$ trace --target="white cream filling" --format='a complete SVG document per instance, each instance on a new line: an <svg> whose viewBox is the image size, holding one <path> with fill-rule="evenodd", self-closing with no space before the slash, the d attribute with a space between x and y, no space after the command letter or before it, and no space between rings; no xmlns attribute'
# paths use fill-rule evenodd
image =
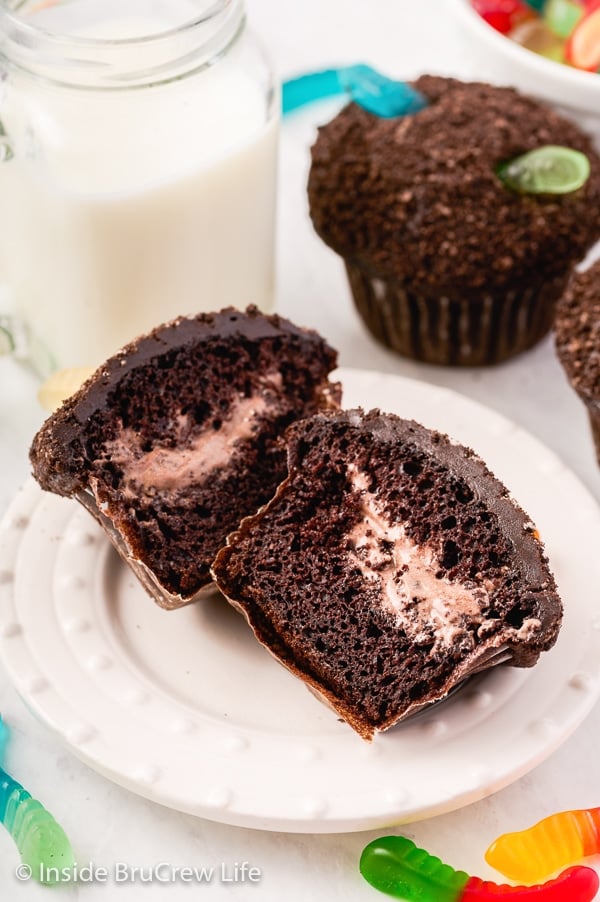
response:
<svg viewBox="0 0 600 902"><path fill-rule="evenodd" d="M395 617L399 625L415 643L450 646L459 641L473 640L465 627L483 623L482 609L489 600L489 587L470 588L438 575L442 567L433 549L426 545L418 545L407 535L404 524L390 522L374 494L369 491L369 478L352 465L349 474L354 490L360 495L363 518L350 533L350 558L367 580L378 585L383 607Z"/></svg>
<svg viewBox="0 0 600 902"><path fill-rule="evenodd" d="M183 447L155 447L149 452L142 451L140 435L130 429L124 429L119 436L106 444L106 455L123 471L125 492L133 494L133 489L145 491L153 490L166 491L191 486L207 478L210 474L227 465L237 442L248 439L254 434L257 418L267 410L269 403L264 397L258 396L237 399L228 410L218 429L207 428ZM179 416L172 427L181 440L193 427L187 416Z"/></svg>

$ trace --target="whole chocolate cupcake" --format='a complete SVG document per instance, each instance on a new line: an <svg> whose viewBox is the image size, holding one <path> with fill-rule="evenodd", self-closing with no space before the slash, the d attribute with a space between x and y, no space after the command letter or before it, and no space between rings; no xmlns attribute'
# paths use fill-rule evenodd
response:
<svg viewBox="0 0 600 902"><path fill-rule="evenodd" d="M582 130L538 102L511 89L424 75L413 84L430 103L415 115L390 119L378 118L352 103L321 130L313 149L308 189L312 220L321 238L344 258L356 306L370 331L382 342L406 356L433 363L452 365L494 364L533 346L551 327L555 302L563 291L571 268L600 235L600 159ZM496 173L499 166L527 152L548 145L568 146L587 155L592 173L583 187L566 195L522 194L508 188Z"/></svg>
<svg viewBox="0 0 600 902"><path fill-rule="evenodd" d="M555 325L555 332L557 352L572 386L587 407L598 459L600 465L600 260L584 272L574 273L557 307Z"/></svg>

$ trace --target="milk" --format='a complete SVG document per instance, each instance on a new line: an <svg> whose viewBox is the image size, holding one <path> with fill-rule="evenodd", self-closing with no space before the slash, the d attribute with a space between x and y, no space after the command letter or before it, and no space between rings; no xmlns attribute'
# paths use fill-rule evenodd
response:
<svg viewBox="0 0 600 902"><path fill-rule="evenodd" d="M264 90L246 73L233 51L208 70L167 84L130 90L95 91L55 85L13 70L0 112L4 127L14 145L14 158L0 166L0 277L10 285L17 308L51 352L57 366L96 365L133 337L174 316L255 303L264 309L272 306L277 125L275 116L266 122ZM36 12L31 19L46 28L95 39L157 33L189 19L198 5L180 0L72 0Z"/></svg>

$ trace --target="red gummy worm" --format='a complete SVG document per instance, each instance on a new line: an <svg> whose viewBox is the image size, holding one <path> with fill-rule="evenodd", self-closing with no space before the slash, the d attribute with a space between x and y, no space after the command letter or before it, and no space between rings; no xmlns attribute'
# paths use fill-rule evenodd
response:
<svg viewBox="0 0 600 902"><path fill-rule="evenodd" d="M483 881L479 878L471 877L467 883L458 902L494 902L501 897L512 896L520 902L591 902L597 894L600 883L597 873L590 868L578 866L564 870L558 877L543 884L529 887L501 885L491 882Z"/></svg>

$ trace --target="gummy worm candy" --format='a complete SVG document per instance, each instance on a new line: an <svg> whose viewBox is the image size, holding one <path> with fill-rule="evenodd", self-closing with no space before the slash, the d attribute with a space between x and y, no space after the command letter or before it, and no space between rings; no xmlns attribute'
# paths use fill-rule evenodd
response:
<svg viewBox="0 0 600 902"><path fill-rule="evenodd" d="M71 869L74 865L74 858L72 849L66 834L50 813L17 782L0 767L0 819L16 843L23 863L31 868L31 876L40 882L47 883L58 882L61 868ZM7 729L0 716L0 751L6 741Z"/></svg>
<svg viewBox="0 0 600 902"><path fill-rule="evenodd" d="M282 88L282 111L284 116L305 105L324 98L347 94L355 102L372 114L386 118L396 117L417 112L427 106L428 101L422 94L408 84L390 79L364 63L338 68L309 73L284 82Z"/></svg>
<svg viewBox="0 0 600 902"><path fill-rule="evenodd" d="M590 177L590 160L582 153L571 148L554 145L546 145L528 152L497 167L496 173L507 187L519 193L532 194L565 194L573 192L581 188Z"/></svg>
<svg viewBox="0 0 600 902"><path fill-rule="evenodd" d="M600 808L586 809L560 812L545 818L526 830L504 834L494 841L485 854L486 861L494 868L510 879L531 882L542 880L559 869L600 851Z"/></svg>
<svg viewBox="0 0 600 902"><path fill-rule="evenodd" d="M455 870L402 836L384 836L364 847L360 862L360 870L362 875L374 888L408 902L494 902L500 898L509 896L520 902L591 902L597 892L600 882L595 870L585 867L574 867L564 871L557 878L539 886L509 886L483 881L464 872Z"/></svg>
<svg viewBox="0 0 600 902"><path fill-rule="evenodd" d="M579 22L569 38L566 49L566 60L580 69L595 72L600 66L600 9L591 7Z"/></svg>

